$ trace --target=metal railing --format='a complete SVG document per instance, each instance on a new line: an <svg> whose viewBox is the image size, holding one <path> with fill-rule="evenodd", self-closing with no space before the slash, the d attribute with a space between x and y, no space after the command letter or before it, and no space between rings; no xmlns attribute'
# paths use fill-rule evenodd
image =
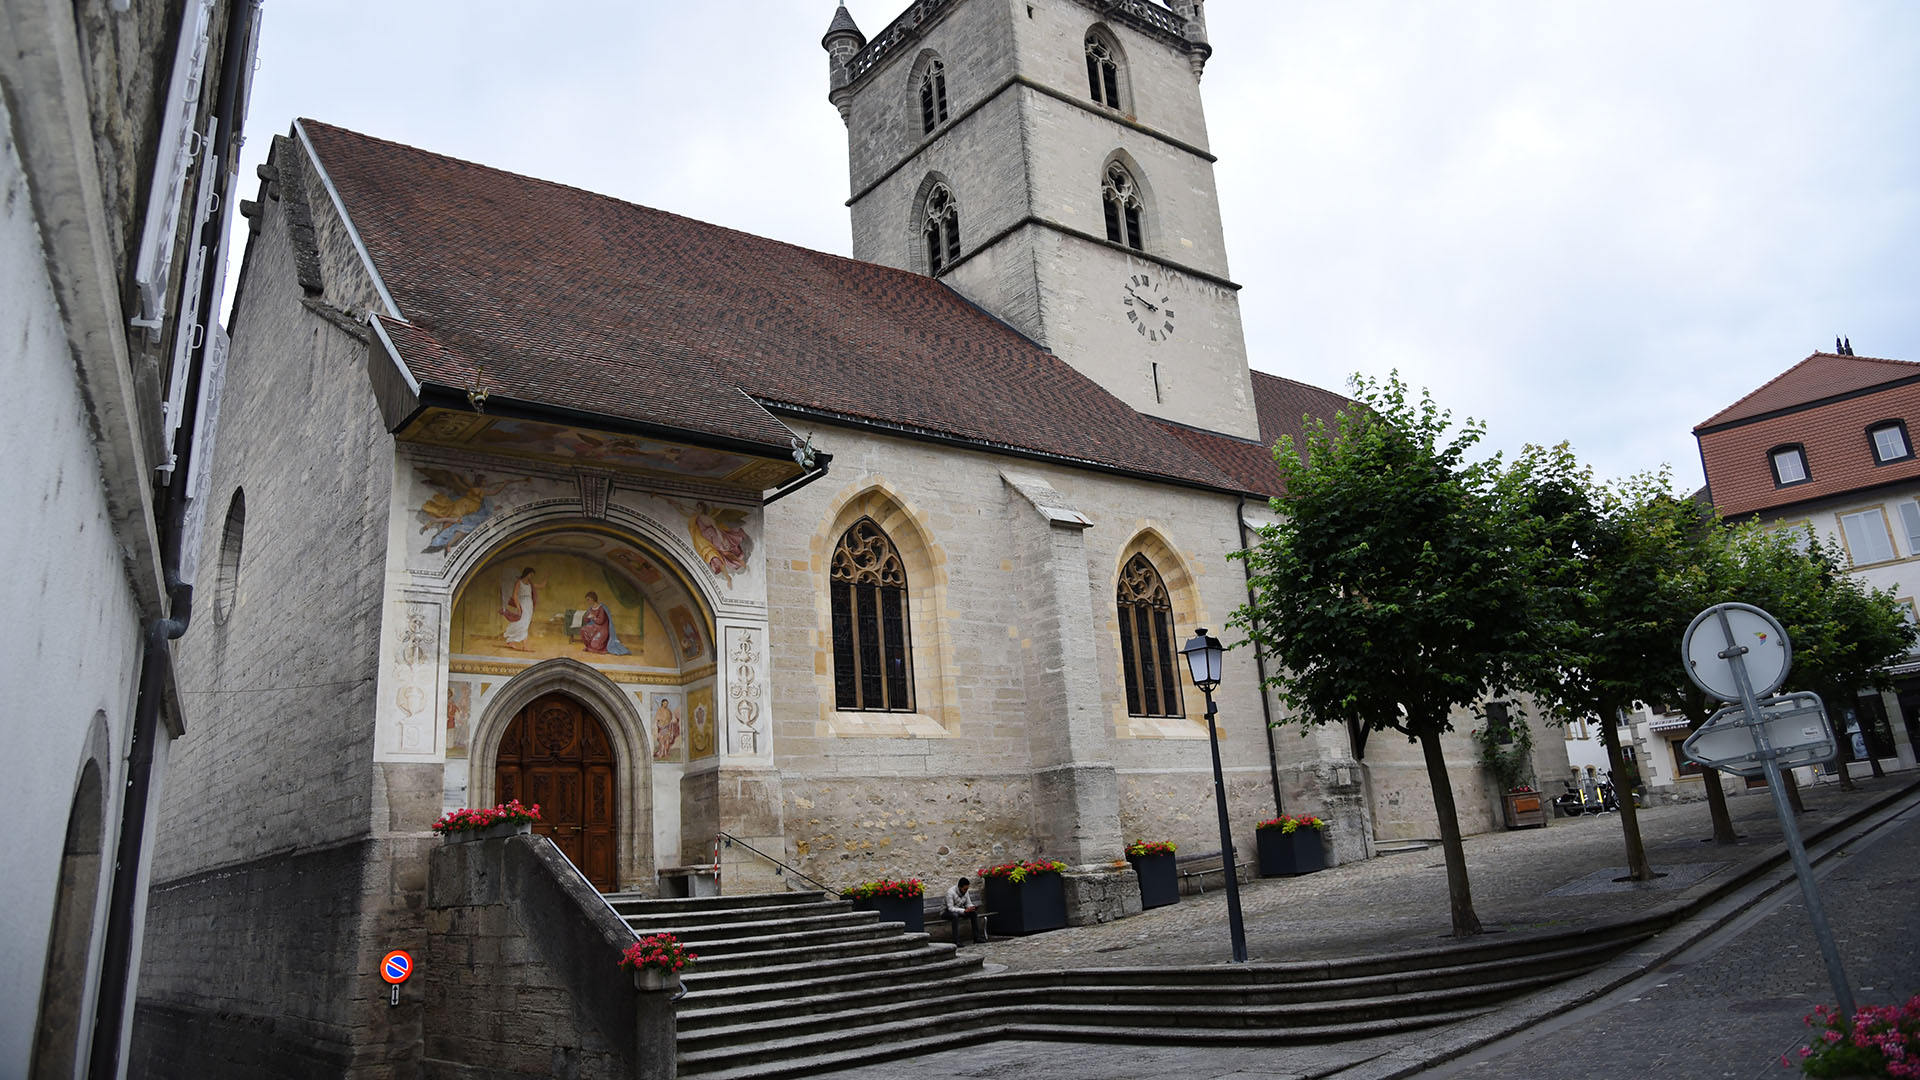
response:
<svg viewBox="0 0 1920 1080"><path fill-rule="evenodd" d="M725 832L718 832L715 837L722 845L730 847L737 844L775 866L775 876L784 876L790 873L794 877L804 881L824 892L832 894L837 898L844 897L840 891L820 882L796 868L756 848L744 841ZM716 863L719 862L716 851Z"/></svg>

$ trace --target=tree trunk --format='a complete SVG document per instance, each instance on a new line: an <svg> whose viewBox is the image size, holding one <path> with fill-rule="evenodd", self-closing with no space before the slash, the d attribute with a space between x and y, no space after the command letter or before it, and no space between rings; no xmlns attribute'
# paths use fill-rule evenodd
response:
<svg viewBox="0 0 1920 1080"><path fill-rule="evenodd" d="M1437 729L1423 725L1419 736L1432 788L1444 852L1454 937L1465 937L1481 934L1482 927L1473 908L1456 808Z"/></svg>
<svg viewBox="0 0 1920 1080"><path fill-rule="evenodd" d="M1702 777L1709 806L1713 832L1713 841L1720 845L1733 845L1737 841L1719 771L1708 767L1703 769ZM1704 694L1696 688L1689 688L1685 693L1682 710L1688 718L1690 731L1698 731L1712 715Z"/></svg>
<svg viewBox="0 0 1920 1080"><path fill-rule="evenodd" d="M1806 811L1795 774L1791 769L1781 769L1780 771L1789 804L1796 814L1804 814Z"/></svg>
<svg viewBox="0 0 1920 1080"><path fill-rule="evenodd" d="M1836 726L1835 739L1837 755L1835 760L1841 789L1847 791L1856 789L1850 774L1849 763L1853 760L1851 738L1847 731L1844 720ZM1832 696L1825 699L1831 702Z"/></svg>
<svg viewBox="0 0 1920 1080"><path fill-rule="evenodd" d="M1721 845L1731 845L1738 842L1731 819L1726 796L1718 769L1704 768L1702 778L1704 783L1710 811L1714 843Z"/></svg>
<svg viewBox="0 0 1920 1080"><path fill-rule="evenodd" d="M1646 855L1637 820L1637 809L1629 776L1619 742L1617 720L1621 710L1611 705L1600 710L1602 739L1608 755L1609 771L1623 828L1630 880L1649 881L1655 876Z"/></svg>

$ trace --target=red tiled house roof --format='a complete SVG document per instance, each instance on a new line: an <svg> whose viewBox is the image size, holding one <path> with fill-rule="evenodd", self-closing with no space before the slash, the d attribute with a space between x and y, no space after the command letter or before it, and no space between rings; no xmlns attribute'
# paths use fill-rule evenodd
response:
<svg viewBox="0 0 1920 1080"><path fill-rule="evenodd" d="M1878 465L1868 432L1876 424L1897 420L1906 423L1909 441L1920 433L1920 364L1902 361L1815 353L1695 428L1710 497L1723 515L1741 515L1773 510L1856 491L1920 479L1920 456ZM1803 447L1808 475L1805 483L1776 485L1769 452L1790 445Z"/></svg>
<svg viewBox="0 0 1920 1080"><path fill-rule="evenodd" d="M818 252L555 184L480 166L304 119L302 127L406 323L381 320L414 375L459 388L482 378L493 395L784 448L791 433L773 413L819 416L1221 489L1262 493L1271 487L1214 442L1261 449L1218 434L1189 439L1136 412L1061 360L933 278ZM1289 383L1296 403L1324 393Z"/></svg>

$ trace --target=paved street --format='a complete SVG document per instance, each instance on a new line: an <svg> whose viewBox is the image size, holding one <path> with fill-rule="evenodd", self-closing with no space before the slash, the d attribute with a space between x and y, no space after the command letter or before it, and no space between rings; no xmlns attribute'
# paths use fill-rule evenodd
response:
<svg viewBox="0 0 1920 1080"><path fill-rule="evenodd" d="M1776 1062L1805 1035L1800 1017L1832 994L1789 869L1789 886L1739 914L1732 922L1629 986L1422 1074L1468 1078L1715 1077L1790 1076ZM1680 902L1778 848L1781 837L1770 799L1762 790L1731 800L1741 842L1728 849L1711 844L1705 803L1642 810L1642 830L1660 881L1642 886L1613 882L1625 869L1618 816L1559 819L1548 829L1485 834L1465 842L1477 911L1489 932L1519 934L1563 931ZM1390 952L1445 943L1449 927L1441 856L1437 848L1340 867L1304 878L1256 880L1242 891L1252 960L1290 960ZM1449 1037L1393 1037L1320 1047L1207 1049L1008 1041L832 1074L840 1080L879 1080L911 1074L962 1077L1024 1076L1060 1080L1178 1075L1193 1078L1333 1076L1352 1066L1355 1076L1391 1075L1390 1061L1432 1061L1476 1039L1472 1032ZM1912 901L1920 874L1920 810L1910 805L1897 823L1864 837L1821 866L1823 893L1859 1001L1876 1004L1920 992L1920 918ZM1223 963L1228 955L1224 898L1216 892L1122 921L994 942L984 947L988 963L1023 969ZM1825 786L1807 792L1802 829L1812 834L1875 803L1913 797L1920 777L1910 773L1862 783L1855 794Z"/></svg>

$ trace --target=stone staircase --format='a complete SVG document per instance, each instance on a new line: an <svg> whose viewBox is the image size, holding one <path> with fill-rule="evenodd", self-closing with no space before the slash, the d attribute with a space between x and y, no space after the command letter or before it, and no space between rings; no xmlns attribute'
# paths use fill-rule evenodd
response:
<svg viewBox="0 0 1920 1080"><path fill-rule="evenodd" d="M608 901L641 934L671 930L700 954L678 1014L679 1074L712 1078L803 1076L1004 1038L1223 1045L1335 1042L1441 1025L1486 1014L1504 1002L1598 967L1654 932L1655 927L1624 924L1614 932L1492 940L1341 961L1146 968L1106 968L982 973L979 952L959 951L816 892L660 900L610 894Z"/></svg>

